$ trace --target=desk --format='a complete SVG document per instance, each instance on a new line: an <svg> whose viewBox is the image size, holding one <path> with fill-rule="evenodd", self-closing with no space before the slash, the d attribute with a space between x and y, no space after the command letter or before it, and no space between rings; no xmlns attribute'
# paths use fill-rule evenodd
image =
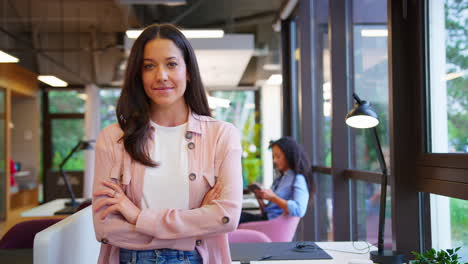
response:
<svg viewBox="0 0 468 264"><path fill-rule="evenodd" d="M61 199L57 199L43 204L39 206L23 212L21 214L22 217L42 217L57 216L53 214L59 210L64 208L65 206L65 202L67 202L71 199L67 198L63 198ZM80 203L84 201L84 198L79 198L75 200ZM61 216L62 218L66 216Z"/></svg>
<svg viewBox="0 0 468 264"><path fill-rule="evenodd" d="M353 247L353 242L316 242L317 245L330 255L334 259L328 260L274 260L252 261L249 263L254 264L274 263L291 264L311 264L315 263L332 264L347 264L349 260L356 259L365 259L369 260L369 254L367 248L367 244L363 242L355 242L354 245L356 248ZM240 264L241 262L237 261L233 261L232 264ZM378 249L372 246L370 251ZM366 250L357 250L360 249L365 249ZM348 252L354 252L352 253L346 253Z"/></svg>

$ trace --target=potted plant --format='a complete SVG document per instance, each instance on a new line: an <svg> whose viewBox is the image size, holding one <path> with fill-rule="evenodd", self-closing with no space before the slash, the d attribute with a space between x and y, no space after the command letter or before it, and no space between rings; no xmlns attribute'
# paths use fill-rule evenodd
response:
<svg viewBox="0 0 468 264"><path fill-rule="evenodd" d="M411 253L416 256L415 260L410 261L411 264L463 264L459 261L462 257L459 257L457 253L460 249L462 247L457 247L459 248L453 249L442 250L436 251L435 249L431 249L424 252L425 253L411 252Z"/></svg>

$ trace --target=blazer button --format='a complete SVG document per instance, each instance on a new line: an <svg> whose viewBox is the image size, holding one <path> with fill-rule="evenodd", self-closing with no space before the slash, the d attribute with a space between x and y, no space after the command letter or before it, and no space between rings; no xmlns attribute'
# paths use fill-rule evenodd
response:
<svg viewBox="0 0 468 264"><path fill-rule="evenodd" d="M101 243L106 244L108 244L108 240L106 238L102 238L104 239L101 239Z"/></svg>
<svg viewBox="0 0 468 264"><path fill-rule="evenodd" d="M196 178L196 174L194 173L190 173L189 175L189 179L192 181L194 181Z"/></svg>
<svg viewBox="0 0 468 264"><path fill-rule="evenodd" d="M222 219L223 224L225 224L229 223L230 219L228 218L230 217L224 216Z"/></svg>
<svg viewBox="0 0 468 264"><path fill-rule="evenodd" d="M195 144L193 142L189 142L191 143L188 143L188 148L192 150L193 149L195 148Z"/></svg>
<svg viewBox="0 0 468 264"><path fill-rule="evenodd" d="M188 131L187 131L185 135L185 138L188 139L192 139L192 135L193 137L192 132Z"/></svg>
<svg viewBox="0 0 468 264"><path fill-rule="evenodd" d="M196 245L199 246L202 244L202 240L196 240Z"/></svg>

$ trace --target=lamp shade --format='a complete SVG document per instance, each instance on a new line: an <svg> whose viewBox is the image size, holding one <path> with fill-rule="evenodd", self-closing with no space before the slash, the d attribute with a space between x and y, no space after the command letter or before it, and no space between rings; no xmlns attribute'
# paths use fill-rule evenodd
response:
<svg viewBox="0 0 468 264"><path fill-rule="evenodd" d="M379 123L378 117L374 110L373 110L368 102L364 101L359 101L361 102L356 103L354 107L346 116L346 125L356 128L369 128L377 126Z"/></svg>

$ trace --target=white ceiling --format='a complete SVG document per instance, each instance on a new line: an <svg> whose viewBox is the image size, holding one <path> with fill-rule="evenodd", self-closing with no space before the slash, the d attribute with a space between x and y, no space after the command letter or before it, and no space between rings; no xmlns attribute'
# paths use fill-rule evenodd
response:
<svg viewBox="0 0 468 264"><path fill-rule="evenodd" d="M223 38L217 39L189 39L195 51L199 65L203 82L207 88L215 86L218 87L226 86L234 87L238 85L253 54L254 50L254 36L250 34L225 34Z"/></svg>
<svg viewBox="0 0 468 264"><path fill-rule="evenodd" d="M223 38L213 39L189 39L194 49L197 58L202 79L206 88L215 87L218 89L225 87L237 87L254 52L254 34L225 34ZM133 39L126 39L125 44L125 49L129 52L130 48L134 41Z"/></svg>

